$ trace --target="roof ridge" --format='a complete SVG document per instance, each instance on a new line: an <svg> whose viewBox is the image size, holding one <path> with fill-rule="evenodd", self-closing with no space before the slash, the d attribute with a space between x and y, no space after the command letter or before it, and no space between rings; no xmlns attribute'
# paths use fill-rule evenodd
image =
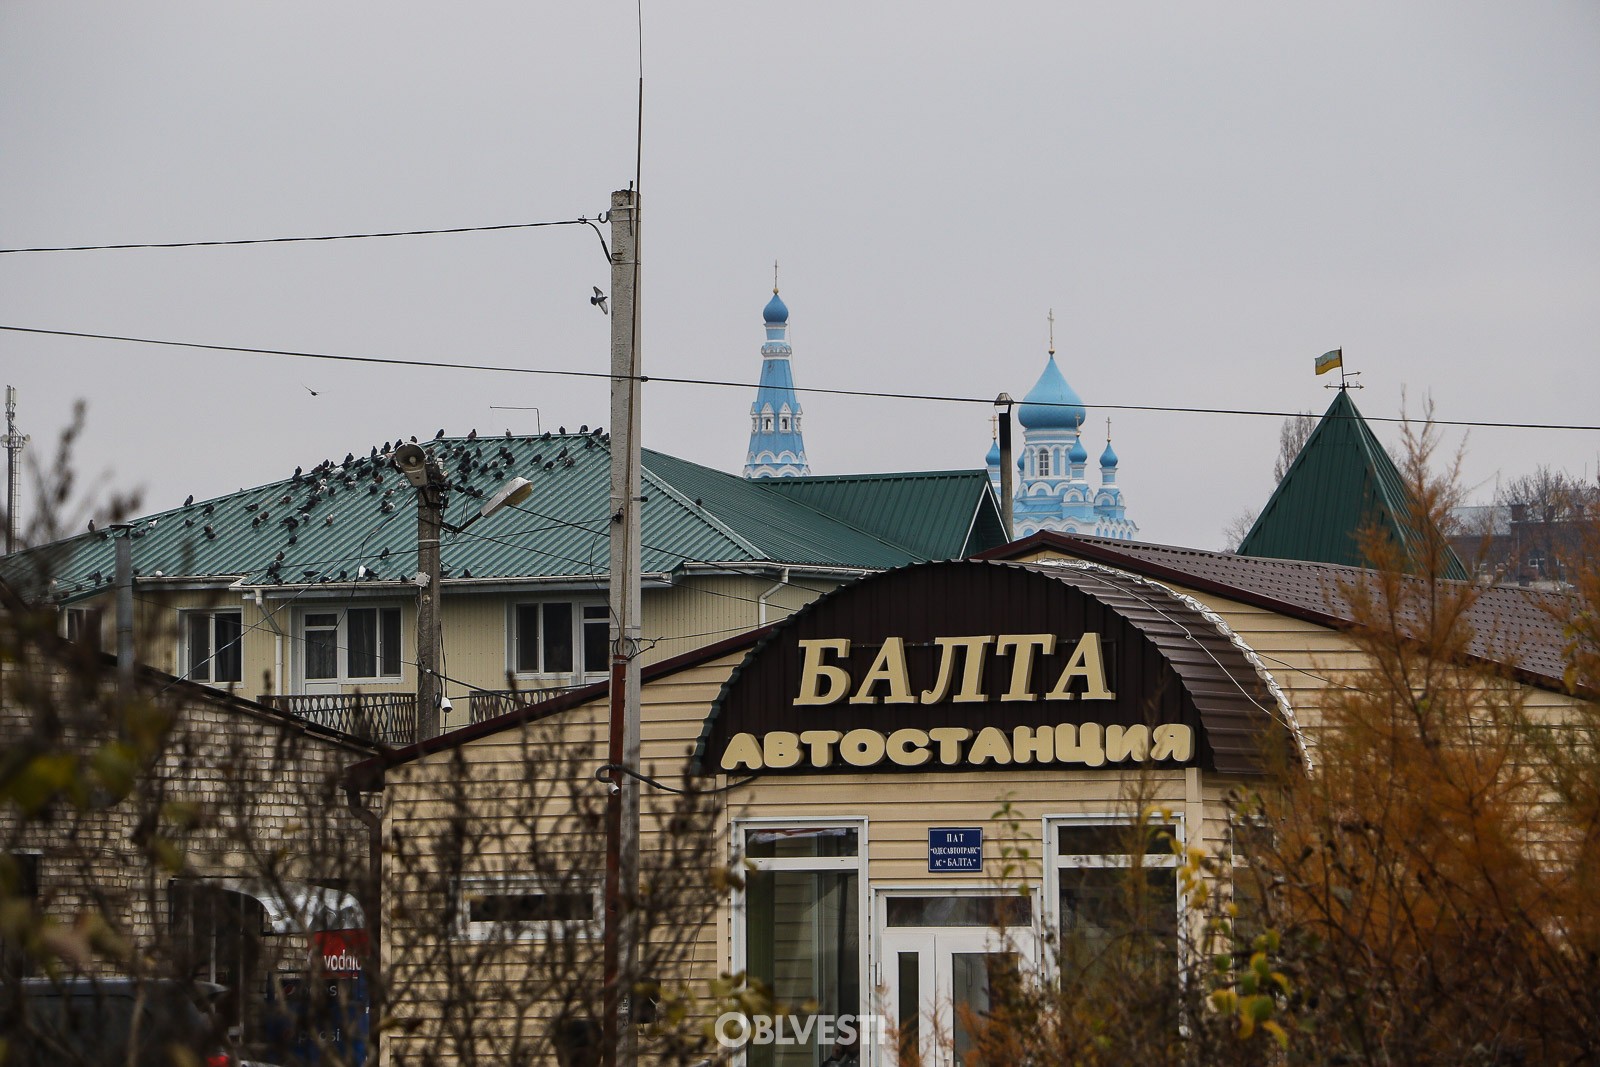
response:
<svg viewBox="0 0 1600 1067"><path fill-rule="evenodd" d="M980 477L987 478L987 471L976 468L963 468L943 470L871 472L848 474L818 475L808 475L777 479L761 479L777 485L786 483L799 484L823 481L860 481L891 478L940 478L951 479L961 477Z"/></svg>
<svg viewBox="0 0 1600 1067"><path fill-rule="evenodd" d="M651 469L641 455L641 475L648 478L652 483L671 497L683 511L692 515L750 554L753 559L765 561L768 557L765 553L702 504L696 506L688 496L666 481L664 477ZM731 477L727 473L677 457L669 457L674 460ZM641 453L649 452L653 457L667 455L654 450L641 448ZM684 562L712 562L683 556Z"/></svg>

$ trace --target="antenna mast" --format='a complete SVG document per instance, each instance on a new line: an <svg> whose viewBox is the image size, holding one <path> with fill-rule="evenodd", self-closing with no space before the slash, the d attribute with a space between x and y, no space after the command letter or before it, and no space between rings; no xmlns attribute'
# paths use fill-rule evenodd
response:
<svg viewBox="0 0 1600 1067"><path fill-rule="evenodd" d="M30 438L17 432L15 419L17 390L9 384L6 388L6 431L4 443L7 454L6 540L5 549L7 554L16 550L17 528L18 522L17 497L20 474L21 453Z"/></svg>

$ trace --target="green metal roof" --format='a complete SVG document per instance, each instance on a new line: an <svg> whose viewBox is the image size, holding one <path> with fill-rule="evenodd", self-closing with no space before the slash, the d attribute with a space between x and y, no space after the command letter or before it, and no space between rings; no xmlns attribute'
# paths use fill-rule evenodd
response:
<svg viewBox="0 0 1600 1067"><path fill-rule="evenodd" d="M798 477L763 480L761 485L908 548L928 560L961 558L1006 543L998 507L985 470L971 470ZM965 510L970 520L965 528L955 521Z"/></svg>
<svg viewBox="0 0 1600 1067"><path fill-rule="evenodd" d="M142 579L242 580L252 586L346 583L380 585L407 582L416 569L416 492L376 448L363 457L323 463L282 480L133 520L134 567ZM752 481L646 449L643 455L642 571L667 574L689 564L766 564L881 569L946 555L945 546L963 541L982 507L977 472L911 476L893 490L893 508L869 519L853 513L859 506L834 514L827 499L806 499L806 491L775 489L776 481ZM609 436L596 433L437 439L425 444L442 463L451 482L445 521L459 527L509 478L519 474L533 481L534 496L443 540L442 569L445 580L602 580L609 567ZM14 587L63 600L92 596L112 585L114 549L110 534L102 529L7 558L0 571ZM875 480L867 480L853 494L866 494ZM877 476L877 484L890 484L895 476Z"/></svg>
<svg viewBox="0 0 1600 1067"><path fill-rule="evenodd" d="M1238 555L1358 566L1366 566L1359 540L1360 531L1375 524L1399 542L1408 559L1416 559L1421 539L1414 523L1417 509L1404 479L1355 406L1347 390L1341 389L1315 428L1238 549ZM1464 580L1468 575L1458 559L1450 552L1446 577Z"/></svg>

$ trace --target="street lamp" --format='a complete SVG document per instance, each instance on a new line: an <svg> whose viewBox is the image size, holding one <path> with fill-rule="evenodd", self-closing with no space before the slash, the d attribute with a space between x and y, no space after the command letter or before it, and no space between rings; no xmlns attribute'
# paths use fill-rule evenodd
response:
<svg viewBox="0 0 1600 1067"><path fill-rule="evenodd" d="M417 742L426 740L440 733L440 714L444 708L438 672L441 640L439 611L441 587L440 531L446 528L457 534L478 520L526 499L532 492L532 485L526 478L514 477L501 486L467 522L455 527L443 521L443 495L448 484L441 464L417 443L406 443L395 449L390 461L418 491L417 557L418 569L415 579L419 592L417 616Z"/></svg>

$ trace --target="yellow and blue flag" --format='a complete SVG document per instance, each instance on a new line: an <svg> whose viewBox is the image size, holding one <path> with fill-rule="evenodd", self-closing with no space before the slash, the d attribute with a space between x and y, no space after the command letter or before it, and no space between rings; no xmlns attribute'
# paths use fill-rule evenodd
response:
<svg viewBox="0 0 1600 1067"><path fill-rule="evenodd" d="M1315 358L1315 373L1319 375L1336 368L1342 368L1342 347L1325 353Z"/></svg>

